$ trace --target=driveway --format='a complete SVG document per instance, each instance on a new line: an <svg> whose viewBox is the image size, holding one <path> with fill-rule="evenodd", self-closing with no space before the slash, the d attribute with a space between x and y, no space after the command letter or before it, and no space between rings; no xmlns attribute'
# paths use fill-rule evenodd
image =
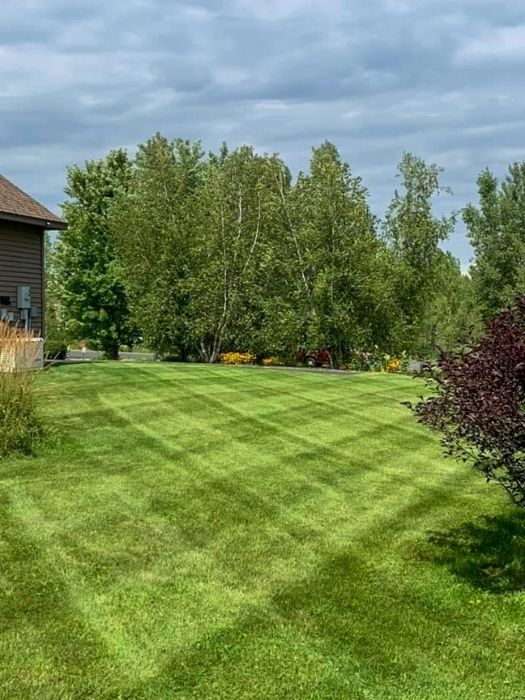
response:
<svg viewBox="0 0 525 700"><path fill-rule="evenodd" d="M70 350L68 353L68 360L73 360L76 362L94 360L103 358L103 353L98 351L88 350L84 352L80 350ZM155 360L155 356L153 353L141 352L120 352L120 360L134 361Z"/></svg>

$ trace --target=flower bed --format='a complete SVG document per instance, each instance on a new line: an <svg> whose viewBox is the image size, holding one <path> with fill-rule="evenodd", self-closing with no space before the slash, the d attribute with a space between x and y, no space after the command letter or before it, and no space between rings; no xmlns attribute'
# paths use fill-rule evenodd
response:
<svg viewBox="0 0 525 700"><path fill-rule="evenodd" d="M227 353L222 353L220 356L220 360L222 364L229 365L241 365L252 364L256 360L256 356L251 353L229 352Z"/></svg>

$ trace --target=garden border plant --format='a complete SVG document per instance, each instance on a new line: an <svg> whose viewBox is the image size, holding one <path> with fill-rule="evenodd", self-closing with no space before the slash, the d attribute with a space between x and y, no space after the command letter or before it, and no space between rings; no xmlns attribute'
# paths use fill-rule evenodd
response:
<svg viewBox="0 0 525 700"><path fill-rule="evenodd" d="M39 415L36 403L35 373L32 369L38 353L38 347L31 332L0 322L0 458L12 453L31 454L46 434L45 426Z"/></svg>

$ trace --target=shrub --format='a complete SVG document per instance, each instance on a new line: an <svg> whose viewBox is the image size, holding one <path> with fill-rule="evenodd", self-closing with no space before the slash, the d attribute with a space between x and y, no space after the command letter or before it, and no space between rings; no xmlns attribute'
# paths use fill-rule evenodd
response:
<svg viewBox="0 0 525 700"><path fill-rule="evenodd" d="M271 356L269 357L263 358L262 362L263 366L284 366L285 362L280 358L275 356Z"/></svg>
<svg viewBox="0 0 525 700"><path fill-rule="evenodd" d="M349 369L357 371L378 371L382 365L382 356L376 351L372 352L368 351L354 351L349 358L348 367Z"/></svg>
<svg viewBox="0 0 525 700"><path fill-rule="evenodd" d="M46 360L55 360L57 361L66 359L68 350L68 346L65 342L58 340L46 340L44 347L44 354Z"/></svg>
<svg viewBox="0 0 525 700"><path fill-rule="evenodd" d="M229 353L223 353L219 356L222 364L231 365L235 365L250 364L254 362L257 357L251 353L227 352Z"/></svg>
<svg viewBox="0 0 525 700"><path fill-rule="evenodd" d="M34 373L31 368L38 352L36 344L31 342L32 334L0 322L0 457L15 452L29 455L44 436L44 427L38 415L35 404Z"/></svg>
<svg viewBox="0 0 525 700"><path fill-rule="evenodd" d="M525 507L525 297L520 297L513 308L503 312L488 324L485 335L473 348L458 355L441 354L437 362L437 368L430 373L429 382L435 390L433 395L412 407L420 422L441 433L443 445L447 454L469 463L483 473L488 481L494 480L503 486L515 503L521 507Z"/></svg>
<svg viewBox="0 0 525 700"><path fill-rule="evenodd" d="M354 351L350 357L347 367L352 370L359 371L372 371L381 372L386 371L394 373L395 372L406 371L408 364L408 358L406 352L401 353L398 357L392 356L382 351L376 346L373 351Z"/></svg>

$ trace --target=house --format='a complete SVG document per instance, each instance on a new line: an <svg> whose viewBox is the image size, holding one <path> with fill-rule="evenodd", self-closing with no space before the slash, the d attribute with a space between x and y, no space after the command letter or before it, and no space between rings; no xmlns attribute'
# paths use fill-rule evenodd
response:
<svg viewBox="0 0 525 700"><path fill-rule="evenodd" d="M0 174L0 320L8 321L22 326L43 337L45 331L44 308L44 232L50 230L64 230L67 226L65 221L51 212Z"/></svg>

